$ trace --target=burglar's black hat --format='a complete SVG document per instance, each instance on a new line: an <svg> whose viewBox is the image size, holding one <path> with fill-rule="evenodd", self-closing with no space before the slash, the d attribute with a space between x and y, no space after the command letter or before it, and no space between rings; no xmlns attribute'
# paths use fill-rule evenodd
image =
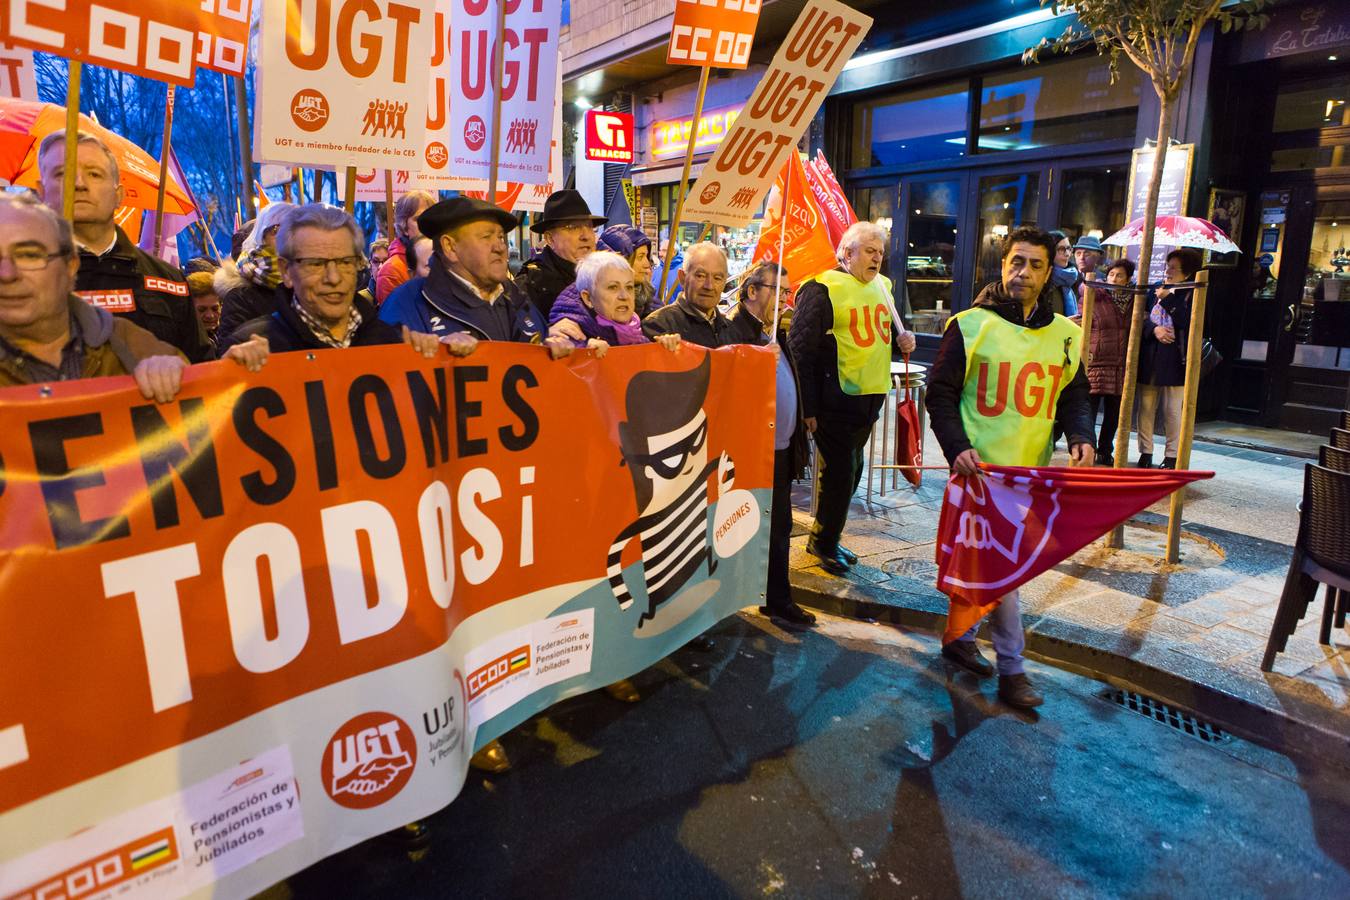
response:
<svg viewBox="0 0 1350 900"><path fill-rule="evenodd" d="M504 230L510 231L518 227L519 221L514 215L486 201L463 196L440 201L425 210L417 219L417 225L422 234L435 241L445 232L461 224L472 221L486 219L500 224Z"/></svg>
<svg viewBox="0 0 1350 900"><path fill-rule="evenodd" d="M547 198L542 214L531 226L531 232L542 234L565 221L580 219L590 219L592 225L597 227L609 221L605 217L593 215L581 194L575 190L558 190Z"/></svg>

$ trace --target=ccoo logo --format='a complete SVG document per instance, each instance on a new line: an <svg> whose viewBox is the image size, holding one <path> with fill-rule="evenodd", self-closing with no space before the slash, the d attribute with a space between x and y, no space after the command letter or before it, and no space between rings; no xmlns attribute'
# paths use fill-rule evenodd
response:
<svg viewBox="0 0 1350 900"><path fill-rule="evenodd" d="M486 125L480 116L473 115L466 121L464 131L464 140L470 150L476 152L482 148L486 140Z"/></svg>
<svg viewBox="0 0 1350 900"><path fill-rule="evenodd" d="M314 89L304 89L297 93L292 100L291 109L292 118L296 126L305 131L310 132L318 131L327 123L330 114L328 101L322 93Z"/></svg>
<svg viewBox="0 0 1350 900"><path fill-rule="evenodd" d="M321 763L321 776L325 790L334 802L351 809L369 809L392 799L407 785L415 768L417 749L413 732L401 718L386 712L370 712L355 717L339 728L329 741Z"/></svg>

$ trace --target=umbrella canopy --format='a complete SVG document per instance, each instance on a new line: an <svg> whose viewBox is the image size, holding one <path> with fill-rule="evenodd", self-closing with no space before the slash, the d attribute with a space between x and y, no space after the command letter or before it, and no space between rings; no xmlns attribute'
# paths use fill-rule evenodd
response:
<svg viewBox="0 0 1350 900"><path fill-rule="evenodd" d="M36 188L38 183L37 152L43 138L50 133L64 129L66 112L64 107L48 103L0 98L0 177L16 185ZM124 195L124 207L153 210L156 204L159 181L159 162L140 147L99 125L84 115L79 115L80 131L96 135L117 158ZM165 196L165 213L183 215L193 212L195 208L185 188L170 177Z"/></svg>
<svg viewBox="0 0 1350 900"><path fill-rule="evenodd" d="M1161 246L1194 248L1219 253L1231 253L1240 250L1224 232L1212 223L1202 218L1170 215L1160 215L1155 218L1154 243ZM1131 222L1110 237L1102 240L1103 244L1118 246L1137 246L1141 244L1146 220L1142 217Z"/></svg>

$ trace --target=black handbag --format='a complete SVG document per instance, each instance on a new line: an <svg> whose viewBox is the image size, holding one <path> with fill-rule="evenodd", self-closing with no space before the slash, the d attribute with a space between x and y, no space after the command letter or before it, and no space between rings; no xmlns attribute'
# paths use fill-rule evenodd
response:
<svg viewBox="0 0 1350 900"><path fill-rule="evenodd" d="M1223 360L1223 356L1207 337L1203 341L1201 350L1200 375L1202 379L1213 372Z"/></svg>

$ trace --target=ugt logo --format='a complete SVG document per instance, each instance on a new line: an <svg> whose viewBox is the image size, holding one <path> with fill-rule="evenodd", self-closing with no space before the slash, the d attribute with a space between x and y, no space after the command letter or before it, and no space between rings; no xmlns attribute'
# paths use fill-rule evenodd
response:
<svg viewBox="0 0 1350 900"><path fill-rule="evenodd" d="M350 809L367 809L384 803L399 793L411 778L416 762L417 748L412 730L401 718L385 712L370 712L355 717L339 728L329 741L321 765L321 776L325 790L336 803Z"/></svg>
<svg viewBox="0 0 1350 900"><path fill-rule="evenodd" d="M294 124L302 130L309 132L319 131L327 122L330 115L330 108L325 96L320 91L313 89L303 89L294 96L291 105L291 113Z"/></svg>
<svg viewBox="0 0 1350 900"><path fill-rule="evenodd" d="M465 123L463 136L469 150L476 152L482 148L486 140L486 126L482 118L477 115L473 115Z"/></svg>
<svg viewBox="0 0 1350 900"><path fill-rule="evenodd" d="M630 542L637 540L642 556L638 567L647 595L647 609L639 619L638 626L655 617L658 606L674 597L703 570L711 577L718 564L709 544L709 478L715 471L719 498L732 489L735 465L725 452L710 461L707 443L708 421L703 405L707 395L712 366L709 354L697 368L682 372L640 372L631 379L626 390L626 420L618 425L623 464L628 468L637 502L638 518L616 536L608 555L606 575L621 610L630 608L634 599L624 578L621 555Z"/></svg>
<svg viewBox="0 0 1350 900"><path fill-rule="evenodd" d="M1024 476L1009 477L1004 473L990 472L984 478L968 478L963 492L952 486L948 501L961 510L953 543L975 550L988 550L1002 558L1004 563L948 574L944 585L980 590L996 590L1012 583L1035 564L1050 542L1060 510L1059 489L1047 492L1031 490L1030 479Z"/></svg>

